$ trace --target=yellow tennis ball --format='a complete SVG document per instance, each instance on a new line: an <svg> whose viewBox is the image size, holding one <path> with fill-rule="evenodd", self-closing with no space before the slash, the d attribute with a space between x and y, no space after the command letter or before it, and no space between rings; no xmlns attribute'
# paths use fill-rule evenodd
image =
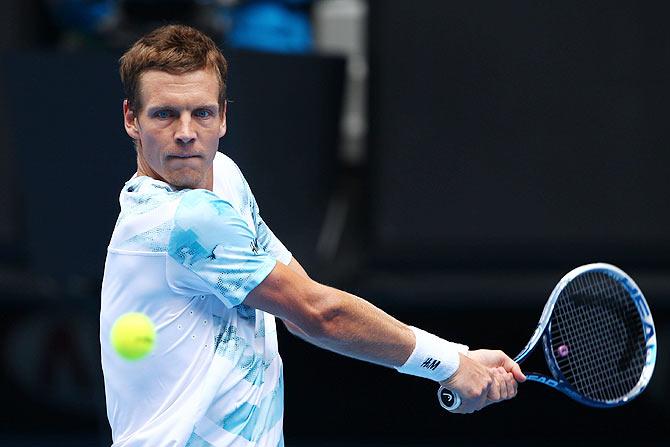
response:
<svg viewBox="0 0 670 447"><path fill-rule="evenodd" d="M131 312L120 316L115 322L112 327L110 337L112 346L121 357L127 360L138 360L146 356L153 350L155 342L155 329L153 323L145 314L137 312Z"/></svg>

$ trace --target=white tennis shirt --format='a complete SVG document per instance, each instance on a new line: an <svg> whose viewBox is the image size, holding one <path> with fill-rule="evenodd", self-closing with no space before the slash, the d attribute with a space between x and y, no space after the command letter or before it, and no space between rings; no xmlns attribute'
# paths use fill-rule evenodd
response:
<svg viewBox="0 0 670 447"><path fill-rule="evenodd" d="M175 190L166 183L142 176L128 181L120 195L121 211L109 245L102 288L100 324L100 338L108 417L115 446L209 446L270 447L283 446L283 394L282 363L278 351L274 316L242 304L245 298L274 268L276 260L288 265L292 255L263 222L251 190L235 163L218 152L214 162L214 193L204 190ZM149 356L138 361L127 361L118 356L111 346L109 336L114 320L128 312L143 312L154 322L156 329L155 349Z"/></svg>

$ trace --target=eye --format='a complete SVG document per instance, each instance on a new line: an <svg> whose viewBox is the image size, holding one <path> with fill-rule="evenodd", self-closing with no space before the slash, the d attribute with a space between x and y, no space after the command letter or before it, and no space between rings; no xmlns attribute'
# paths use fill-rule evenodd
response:
<svg viewBox="0 0 670 447"><path fill-rule="evenodd" d="M166 109L156 111L153 115L154 117L160 119L167 119L171 117L172 116L172 112L171 111Z"/></svg>
<svg viewBox="0 0 670 447"><path fill-rule="evenodd" d="M207 109L199 109L194 112L194 115L199 118L209 118L213 116L213 112Z"/></svg>

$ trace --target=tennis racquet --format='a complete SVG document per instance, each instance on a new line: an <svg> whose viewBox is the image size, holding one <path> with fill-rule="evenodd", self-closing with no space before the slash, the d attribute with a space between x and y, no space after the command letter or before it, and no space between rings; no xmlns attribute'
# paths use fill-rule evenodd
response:
<svg viewBox="0 0 670 447"><path fill-rule="evenodd" d="M519 364L524 361L541 339L544 353L551 375L536 373L526 374L527 380L544 384L560 391L578 402L589 406L602 408L623 405L639 395L646 387L652 375L656 359L657 348L654 324L648 305L640 289L626 273L614 266L602 263L583 265L571 271L556 285L545 306L536 329L527 344L514 360ZM461 402L458 394L441 386L438 391L438 398L442 407L450 411L457 409Z"/></svg>

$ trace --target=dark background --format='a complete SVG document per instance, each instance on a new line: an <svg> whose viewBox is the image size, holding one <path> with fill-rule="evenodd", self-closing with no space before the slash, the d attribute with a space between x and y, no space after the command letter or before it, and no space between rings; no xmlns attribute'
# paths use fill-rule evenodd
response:
<svg viewBox="0 0 670 447"><path fill-rule="evenodd" d="M406 322L472 346L500 348L513 355L524 345L553 286L564 273L581 264L598 261L616 263L634 277L646 295L654 315L660 348L655 374L647 391L630 405L612 410L591 410L537 384L522 385L519 398L470 416L447 415L437 406L434 384L316 349L280 330L280 349L285 363L286 393L285 433L287 445L609 445L668 444L668 364L665 352L670 304L670 237L668 120L670 36L667 31L668 6L662 1L462 2L369 1L369 136L364 163L346 163L337 154L345 64L342 58L314 54L283 55L224 48L230 63L229 131L220 148L239 163L255 194L265 220L315 279L357 293ZM85 50L65 51L55 44L59 36L41 2L18 2L5 14L0 74L0 173L2 177L0 235L0 387L4 402L0 424L0 445L109 445L98 345L99 288L106 246L118 212L118 190L134 170L134 153L121 122L121 90L115 62L125 48L87 46ZM316 248L335 204L348 210L335 257L323 257Z"/></svg>

